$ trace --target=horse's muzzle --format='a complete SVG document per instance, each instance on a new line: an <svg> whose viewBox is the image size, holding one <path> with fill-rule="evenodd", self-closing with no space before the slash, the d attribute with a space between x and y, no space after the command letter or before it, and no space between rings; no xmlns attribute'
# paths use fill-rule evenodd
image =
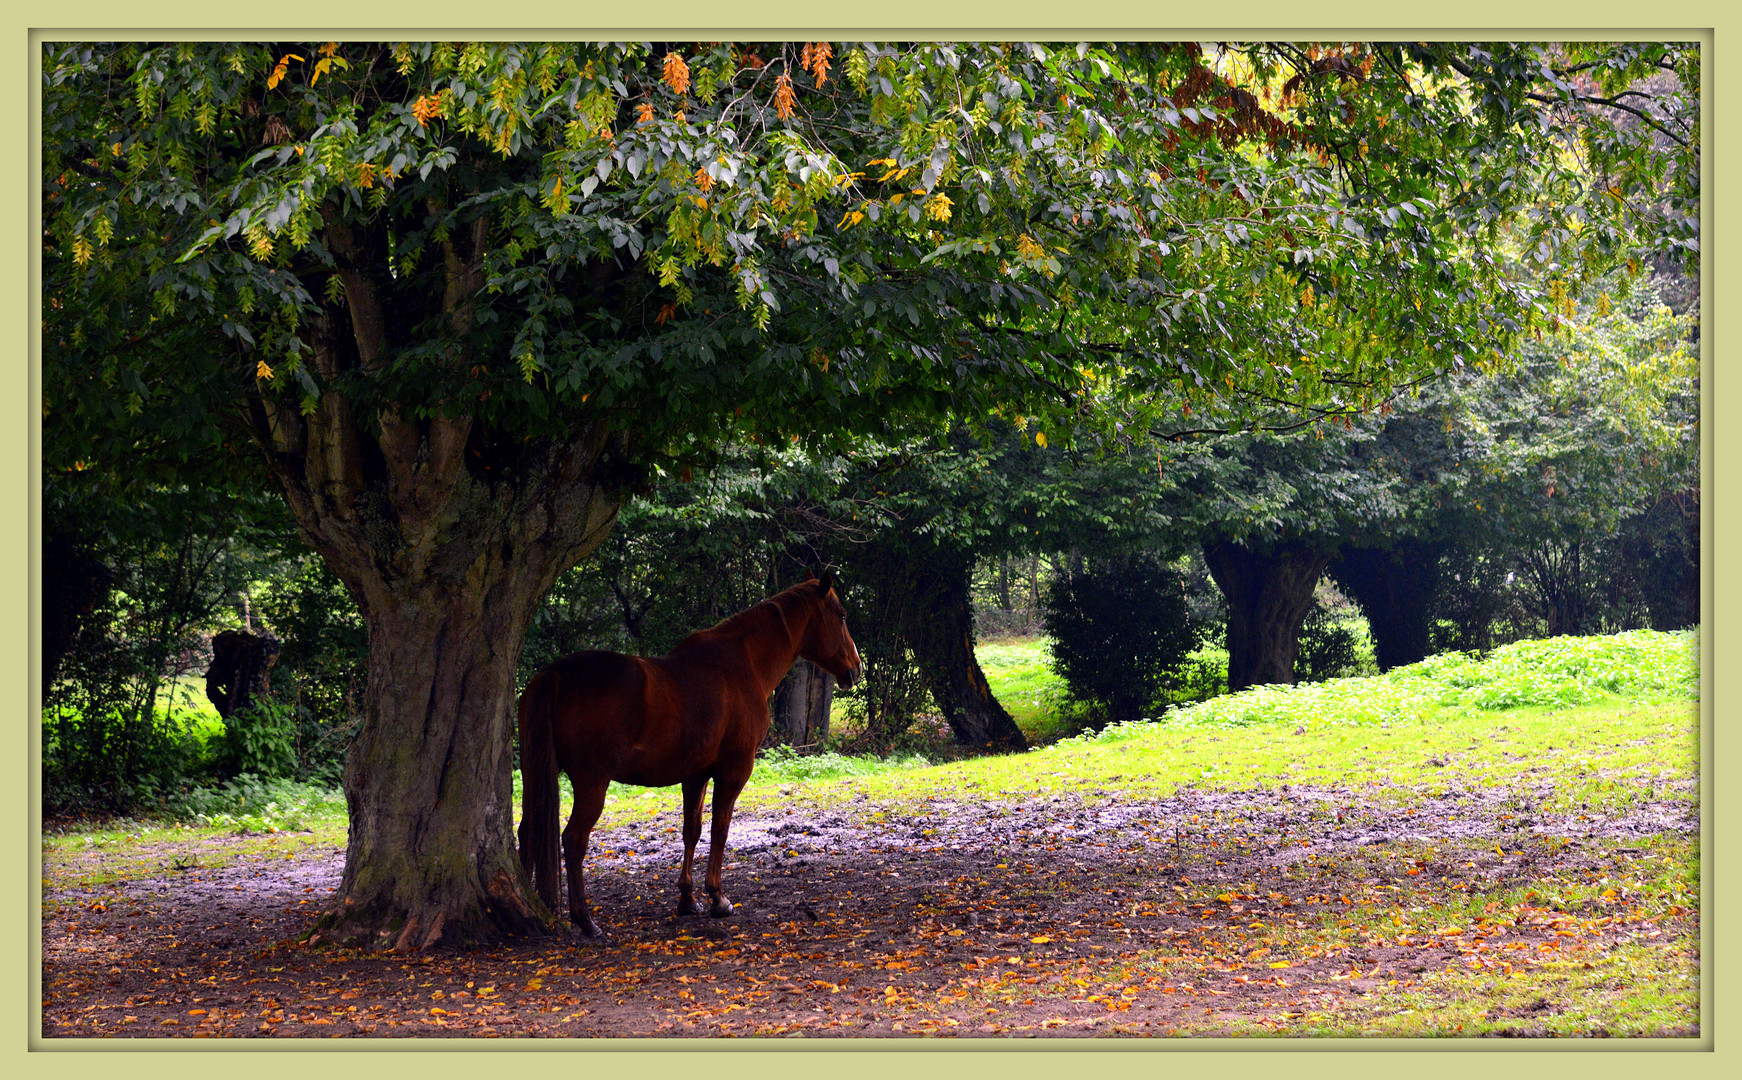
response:
<svg viewBox="0 0 1742 1080"><path fill-rule="evenodd" d="M846 669L844 673L837 676L837 685L839 689L848 690L860 680L861 672L859 668L855 667Z"/></svg>

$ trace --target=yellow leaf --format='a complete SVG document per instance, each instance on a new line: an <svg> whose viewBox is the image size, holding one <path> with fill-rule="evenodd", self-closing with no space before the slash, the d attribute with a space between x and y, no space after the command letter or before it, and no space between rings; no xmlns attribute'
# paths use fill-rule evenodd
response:
<svg viewBox="0 0 1742 1080"><path fill-rule="evenodd" d="M1035 439L1037 445L1043 448L1047 445L1047 439L1044 432L1036 432Z"/></svg>
<svg viewBox="0 0 1742 1080"><path fill-rule="evenodd" d="M1052 940L1049 936L1043 935L1031 937L1031 943L1042 944L1051 942Z"/></svg>
<svg viewBox="0 0 1742 1080"><path fill-rule="evenodd" d="M284 78L287 71L288 64L292 59L301 62L305 59L297 54L285 54L277 64L267 80L267 89L271 90Z"/></svg>
<svg viewBox="0 0 1742 1080"><path fill-rule="evenodd" d="M272 370L264 360L257 361L257 378L268 380L272 379L274 375Z"/></svg>
<svg viewBox="0 0 1742 1080"><path fill-rule="evenodd" d="M1286 961L1277 961L1269 963L1268 967L1274 969L1284 969L1289 968L1292 966L1290 962Z"/></svg>
<svg viewBox="0 0 1742 1080"><path fill-rule="evenodd" d="M413 104L412 111L420 126L427 126L428 120L442 115L444 107L444 102L441 95L432 96L422 95Z"/></svg>

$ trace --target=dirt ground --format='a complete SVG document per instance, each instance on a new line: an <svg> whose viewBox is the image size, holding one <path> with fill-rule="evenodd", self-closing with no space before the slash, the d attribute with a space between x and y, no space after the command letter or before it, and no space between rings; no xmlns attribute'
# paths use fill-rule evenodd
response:
<svg viewBox="0 0 1742 1080"><path fill-rule="evenodd" d="M1380 992L1454 965L1478 971L1630 943L1698 939L1695 912L1673 925L1600 912L1533 911L1496 923L1326 936L1323 919L1359 913L1361 896L1403 906L1426 894L1488 893L1632 857L1646 838L1696 829L1686 803L1650 802L1624 817L1539 813L1528 793L1467 792L1392 811L1347 790L1299 789L1229 793L1186 791L1153 803L1048 797L1015 807L936 802L917 815L779 810L740 814L734 821L724 883L738 910L729 919L676 918L677 808L597 836L587 872L603 942L542 941L413 955L367 954L297 944L338 882L344 853L331 848L201 870L179 855L148 879L46 892L42 912L42 1034L46 1037L777 1036L1140 1036L1298 1033L1303 1017L1360 1017ZM1508 1033L1533 1035L1527 1007Z"/></svg>

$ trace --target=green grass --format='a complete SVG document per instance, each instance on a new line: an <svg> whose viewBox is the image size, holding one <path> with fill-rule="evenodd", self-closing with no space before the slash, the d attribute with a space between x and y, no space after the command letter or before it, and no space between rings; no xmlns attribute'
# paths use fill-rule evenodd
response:
<svg viewBox="0 0 1742 1080"><path fill-rule="evenodd" d="M1697 659L1693 635L1640 631L1620 635L1517 643L1480 660L1460 655L1438 657L1382 675L1289 687L1261 687L1168 712L1160 721L1121 725L1022 754L847 776L810 783L784 796L828 805L859 798L910 809L935 799L1014 800L1062 790L1097 797L1165 797L1184 785L1223 790L1296 784L1374 787L1380 796L1398 801L1440 794L1454 786L1554 784L1544 808L1617 808L1668 791L1692 798L1687 781L1697 774ZM753 781L746 805L762 797Z"/></svg>
<svg viewBox="0 0 1742 1080"><path fill-rule="evenodd" d="M1375 724L1413 718L1434 720L1529 706L1565 707L1625 700L1640 704L1695 700L1698 689L1697 638L1691 633L1630 632L1611 636L1558 638L1519 642L1497 649L1485 659L1451 652L1377 676L1337 679L1314 684L1256 687L1172 712L1166 720L1182 726L1239 726L1268 723L1291 723L1310 726ZM1103 732L1103 737L1118 738L1118 731Z"/></svg>
<svg viewBox="0 0 1742 1080"><path fill-rule="evenodd" d="M1693 795L1686 782L1698 773L1696 708L1686 703L1651 706L1591 706L1562 710L1528 709L1496 716L1406 720L1371 727L1323 727L1301 731L1284 722L1230 729L1152 723L1145 732L1121 731L1118 739L1067 741L1023 754L864 774L810 783L779 797L828 806L860 798L893 808L916 809L931 800L1011 801L1070 791L1091 798L1165 798L1186 785L1210 791L1270 788L1286 784L1373 788L1373 797L1398 802L1416 801L1458 787L1554 785L1544 809L1583 808L1613 810L1641 801L1648 793ZM753 783L742 800L747 807L764 800L769 785Z"/></svg>
<svg viewBox="0 0 1742 1080"><path fill-rule="evenodd" d="M1000 639L978 643L975 652L992 694L1005 707L1031 744L1049 742L1066 733L1062 710L1068 699L1064 683L1053 669L1048 640L1043 637Z"/></svg>
<svg viewBox="0 0 1742 1080"><path fill-rule="evenodd" d="M1692 635L1639 632L1604 638L1557 639L1506 646L1485 659L1442 656L1379 676L1292 687L1261 687L1168 712L1161 721L1120 726L1020 754L932 764L917 756L888 759L776 754L763 758L741 800L743 808L797 804L824 806L864 800L890 810L915 809L935 800L1011 801L1070 791L1091 799L1167 797L1184 786L1228 791L1291 784L1361 788L1373 799L1404 805L1456 788L1527 786L1547 793L1537 802L1542 811L1617 811L1649 798L1697 799L1697 665ZM189 800L183 815L213 836L290 830L293 823L335 843L344 840L344 801L336 794L269 785ZM1034 701L1055 688L1038 669L1045 645L1032 641L988 644L988 682L1026 686ZM612 786L601 828L679 811L677 790ZM126 825L75 832L93 843L148 843L154 832Z"/></svg>

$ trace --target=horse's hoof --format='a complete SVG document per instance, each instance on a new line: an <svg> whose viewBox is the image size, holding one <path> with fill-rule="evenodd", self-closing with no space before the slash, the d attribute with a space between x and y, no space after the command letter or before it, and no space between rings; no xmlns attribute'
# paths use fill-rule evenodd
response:
<svg viewBox="0 0 1742 1080"><path fill-rule="evenodd" d="M693 916L701 914L701 909L693 897L682 897L678 905L677 910L677 916Z"/></svg>
<svg viewBox="0 0 1742 1080"><path fill-rule="evenodd" d="M713 900L709 913L713 918L722 918L732 915L735 906L727 899L722 896Z"/></svg>
<svg viewBox="0 0 1742 1080"><path fill-rule="evenodd" d="M574 929L583 937L596 940L604 938L603 932L589 916L582 916L577 919L571 915L571 923Z"/></svg>

